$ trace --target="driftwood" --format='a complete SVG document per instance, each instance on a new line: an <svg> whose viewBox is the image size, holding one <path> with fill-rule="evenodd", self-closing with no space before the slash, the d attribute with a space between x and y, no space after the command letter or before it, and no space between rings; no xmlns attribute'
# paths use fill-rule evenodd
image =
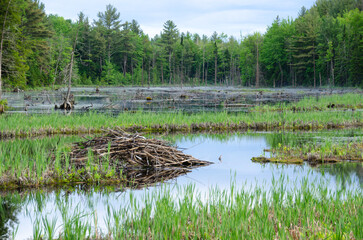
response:
<svg viewBox="0 0 363 240"><path fill-rule="evenodd" d="M75 103L73 94L70 94L70 96L64 98L64 102L58 107L56 104L55 109L70 110L74 109L74 107Z"/></svg>
<svg viewBox="0 0 363 240"><path fill-rule="evenodd" d="M93 155L97 162L101 162L108 161L109 166L114 166L118 170L122 170L142 168L169 168L174 167L185 168L189 168L197 166L201 166L210 164L210 162L198 160L190 155L185 154L174 147L170 146L167 142L155 139L148 139L137 134L129 134L119 129L113 130L109 129L107 135L74 144L71 154L71 163L79 167L84 167L88 161L90 153Z"/></svg>

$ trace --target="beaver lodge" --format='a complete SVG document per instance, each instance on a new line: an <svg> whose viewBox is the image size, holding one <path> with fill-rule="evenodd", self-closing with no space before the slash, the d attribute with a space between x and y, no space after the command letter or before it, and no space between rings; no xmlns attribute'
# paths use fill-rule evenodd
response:
<svg viewBox="0 0 363 240"><path fill-rule="evenodd" d="M108 129L104 136L96 137L83 142L79 142L74 145L71 152L70 157L72 165L78 169L85 168L91 155L98 164L103 164L100 162L107 162L107 164L118 172L121 172L128 180L137 179L140 174L144 175L145 168L153 172L151 181L163 178L165 181L179 175L174 171L178 169L177 173L187 173L187 170L192 168L211 164L211 162L199 160L190 155L186 154L164 141L155 139L149 139L137 134L128 134L120 129L116 130ZM164 173L171 173L172 177ZM146 182L140 181L144 184Z"/></svg>

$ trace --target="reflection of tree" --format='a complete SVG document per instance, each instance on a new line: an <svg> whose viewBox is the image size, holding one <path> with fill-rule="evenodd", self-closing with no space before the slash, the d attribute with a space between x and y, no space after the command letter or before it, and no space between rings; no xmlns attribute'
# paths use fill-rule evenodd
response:
<svg viewBox="0 0 363 240"><path fill-rule="evenodd" d="M0 196L0 239L10 239L11 237L11 232L15 227L16 229L16 225L18 222L17 215L18 215L21 209L21 201L22 203L21 197L17 194L9 194L5 196Z"/></svg>
<svg viewBox="0 0 363 240"><path fill-rule="evenodd" d="M316 166L314 169L315 170L325 174L328 174L335 178L337 183L339 183L342 189L344 189L348 187L352 183L354 176L356 176L360 185L361 188L363 188L363 163L359 163L347 162L346 163L328 164L324 164Z"/></svg>

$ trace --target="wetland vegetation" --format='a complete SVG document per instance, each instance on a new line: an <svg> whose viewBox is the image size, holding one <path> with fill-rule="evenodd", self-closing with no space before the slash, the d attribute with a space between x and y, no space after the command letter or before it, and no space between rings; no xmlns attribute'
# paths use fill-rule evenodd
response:
<svg viewBox="0 0 363 240"><path fill-rule="evenodd" d="M77 134L98 133L102 132L102 129L120 127L128 131L135 132L182 132L205 131L268 130L315 130L336 128L357 127L362 127L363 112L359 109L363 100L362 94L348 94L348 95L326 96L317 98L313 97L306 98L295 103L259 106L254 107L247 113L230 113L224 110L216 112L185 113L181 111L162 113L137 111L135 112L123 112L114 116L110 114L100 114L96 112L89 112L81 114L73 114L69 116L58 113L46 114L42 115L36 114L31 114L26 117L22 114L12 114L0 117L0 124L2 128L0 132L0 137L4 138L20 136L33 136L59 134ZM295 111L302 106L311 110L315 105L322 110L318 111L305 110ZM334 108L329 108L329 104L337 106L342 103L346 107L338 109ZM21 125L17 124L22 121Z"/></svg>
<svg viewBox="0 0 363 240"><path fill-rule="evenodd" d="M203 193L192 184L184 186L164 186L153 191L143 191L140 197L130 194L122 194L115 198L118 203L112 202L112 193L103 190L101 194L93 191L85 192L83 199L78 200L61 191L57 191L53 194L43 193L14 194L0 197L1 206L0 212L8 221L9 225L14 224L16 214L22 202L29 209L26 214L34 218L32 224L33 232L32 239L128 239L132 238L149 239L171 238L176 239L241 239L248 238L269 239L277 237L283 239L320 239L324 238L339 239L361 239L363 235L361 227L363 214L361 207L363 203L361 189L355 190L347 190L331 191L325 181L308 181L309 175L300 181L291 181L282 176L272 179L272 187L267 189L262 186L237 185L232 179L227 191L216 187L211 187L207 193ZM108 200L104 201L102 210L95 207L95 199L97 195ZM47 206L47 202L55 202L52 211L57 215L50 215ZM16 226L9 233L16 235ZM5 208L10 201L13 206ZM104 210L104 219L99 218Z"/></svg>
<svg viewBox="0 0 363 240"><path fill-rule="evenodd" d="M43 3L33 0L6 0L0 2L0 190L0 239L252 239L363 239L363 112L361 27L363 5L357 0L319 0L310 9L302 8L297 19L276 19L267 29L265 34L254 33L239 39L215 32L210 36L180 32L173 21L168 20L160 34L152 38L145 34L136 20L122 24L115 6L108 5L93 23L81 12L76 23L57 15L47 15ZM58 109L62 102L67 111Z"/></svg>
<svg viewBox="0 0 363 240"><path fill-rule="evenodd" d="M19 227L15 220L19 218L22 211L27 217L20 217L22 222L32 214L30 225L32 230L28 232L27 238L32 234L33 239L49 238L58 239L87 239L91 238L108 239L146 238L157 239L163 236L178 238L213 238L258 236L264 238L275 236L300 239L313 237L352 238L360 239L362 233L359 227L362 217L361 205L362 193L362 163L345 166L335 165L328 169L323 165L312 168L319 175L311 174L311 168L303 165L303 172L298 168L290 175L285 168L262 165L258 168L262 171L253 177L246 184L245 175L256 167L248 158L238 159L245 155L255 156L265 149L270 149L280 146L302 147L330 141L346 143L362 141L362 131L358 129L348 129L344 131L256 133L252 131L239 133L211 133L201 137L195 134L159 135L146 135L147 138L163 138L195 157L215 162L209 167L205 167L206 172L197 169L192 176L189 171L177 171L162 169L135 171L129 174L129 184L121 184L117 181L107 181L107 168L112 171L112 165L107 166L90 157L87 166L99 169L90 171L90 179L99 179L91 184L83 179L77 179L77 168L71 167L67 168L60 164L55 168L62 173L58 182L51 184L51 189L41 187L55 162L54 156L58 157L60 163L65 160L62 156L72 151L72 143L85 141L83 136L59 136L2 140L0 147L2 177L12 176L16 184L25 184L19 189L10 191L12 186L1 190L3 214L3 222L10 223L4 232L10 239L12 235L25 236L15 230ZM192 177L208 183L201 176L219 176L217 171L225 168L224 179L214 177L216 185L208 185L210 189L205 191L203 185L195 186L195 181L181 183L186 180L170 180ZM93 186L98 186L105 201L96 200L95 195L88 196L87 192L92 192ZM158 182L165 182L169 184L143 191L144 197L140 197L137 189L147 186L158 186ZM82 201L96 201L89 206L102 205L104 209L83 207ZM274 172L280 180L273 177L262 180L263 171ZM233 170L242 171L238 168L251 170L237 173L237 180L230 185ZM67 200L69 194L89 200ZM47 208L41 203L54 194ZM256 185L254 178L264 181L261 185ZM50 216L49 207L59 213ZM241 149L236 155L228 156L237 149ZM115 199L111 200L114 193L120 193ZM210 158L206 157L206 152L212 152ZM115 180L116 174L108 177ZM226 180L226 186L220 183ZM84 197L81 191L87 191ZM108 204L114 200L117 204ZM26 202L36 204L28 206ZM232 163L233 168L227 167ZM31 180L24 181L30 176ZM56 187L62 185L61 189Z"/></svg>

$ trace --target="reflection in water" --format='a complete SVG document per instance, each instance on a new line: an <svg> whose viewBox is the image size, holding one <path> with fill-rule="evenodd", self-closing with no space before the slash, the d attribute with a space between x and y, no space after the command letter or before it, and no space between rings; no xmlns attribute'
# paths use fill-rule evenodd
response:
<svg viewBox="0 0 363 240"><path fill-rule="evenodd" d="M152 186L158 183L166 182L173 179L191 172L191 168L179 168L173 167L175 168L156 168L136 169L128 170L126 173L126 178L130 180L129 186L133 189L141 189L150 186Z"/></svg>
<svg viewBox="0 0 363 240"><path fill-rule="evenodd" d="M24 202L22 201L21 197L17 194L7 194L3 196L0 196L0 239L8 239L12 238L12 232L16 231L15 229L19 222L18 219L19 212L20 212Z"/></svg>
<svg viewBox="0 0 363 240"><path fill-rule="evenodd" d="M314 170L318 171L323 174L327 174L335 178L335 181L338 182L342 189L345 189L354 184L355 179L358 179L359 184L361 189L363 189L363 163L352 162L348 162L346 163L327 164L323 164L314 167Z"/></svg>
<svg viewBox="0 0 363 240"><path fill-rule="evenodd" d="M267 104L271 103L295 101L307 96L315 96L318 94L323 94L319 89L270 89L257 97L256 93L262 90L233 87L185 87L181 88L177 87L112 87L98 88L98 90L93 87L73 87L71 91L75 98L76 105L73 112L83 112L91 109L102 112L112 113L116 114L123 111L133 111L138 110L159 112L162 111L183 111L188 112L211 111L224 111L235 112L246 111L252 106L256 104ZM54 111L55 104L63 102L66 89L50 91L39 91L12 93L13 92L5 92L3 97L7 99L12 112L46 113L50 113ZM346 90L339 90L340 94Z"/></svg>
<svg viewBox="0 0 363 240"><path fill-rule="evenodd" d="M71 190L58 190L41 193L37 191L26 193L22 193L22 197L16 197L16 194L3 192L1 200L2 209L0 226L1 234L6 238L11 237L11 232L19 226L17 238L22 239L32 236L33 227L37 220L42 219L54 220L56 224L56 229L60 229L64 217L62 211L66 209L74 214L85 212L81 221L93 223L96 215L98 219L98 226L107 232L107 223L104 222L110 209L126 209L132 202L142 200L145 192L151 193L160 189L159 182L167 182L174 189L181 188L190 184L194 185L196 190L202 193L208 193L212 187L216 186L220 189L230 189L232 178L237 187L248 186L258 186L269 189L273 180L281 176L295 183L307 178L309 182L325 182L332 191L340 189L362 189L363 169L362 163L351 163L328 165L324 165L313 168L306 164L301 165L263 164L253 163L250 158L263 154L263 149L270 148L273 144L284 143L299 144L306 141L313 142L326 137L347 138L356 137L361 138L362 132L358 131L354 134L342 131L343 132L301 133L241 133L219 134L179 135L158 136L170 141L182 149L184 153L189 154L198 159L214 162L215 164L193 170L176 168L135 171L130 171L128 175L136 180L130 186L138 189L148 186L151 182L152 186L139 190L132 190L118 186L112 186L108 189L101 190L84 186L76 186Z"/></svg>

